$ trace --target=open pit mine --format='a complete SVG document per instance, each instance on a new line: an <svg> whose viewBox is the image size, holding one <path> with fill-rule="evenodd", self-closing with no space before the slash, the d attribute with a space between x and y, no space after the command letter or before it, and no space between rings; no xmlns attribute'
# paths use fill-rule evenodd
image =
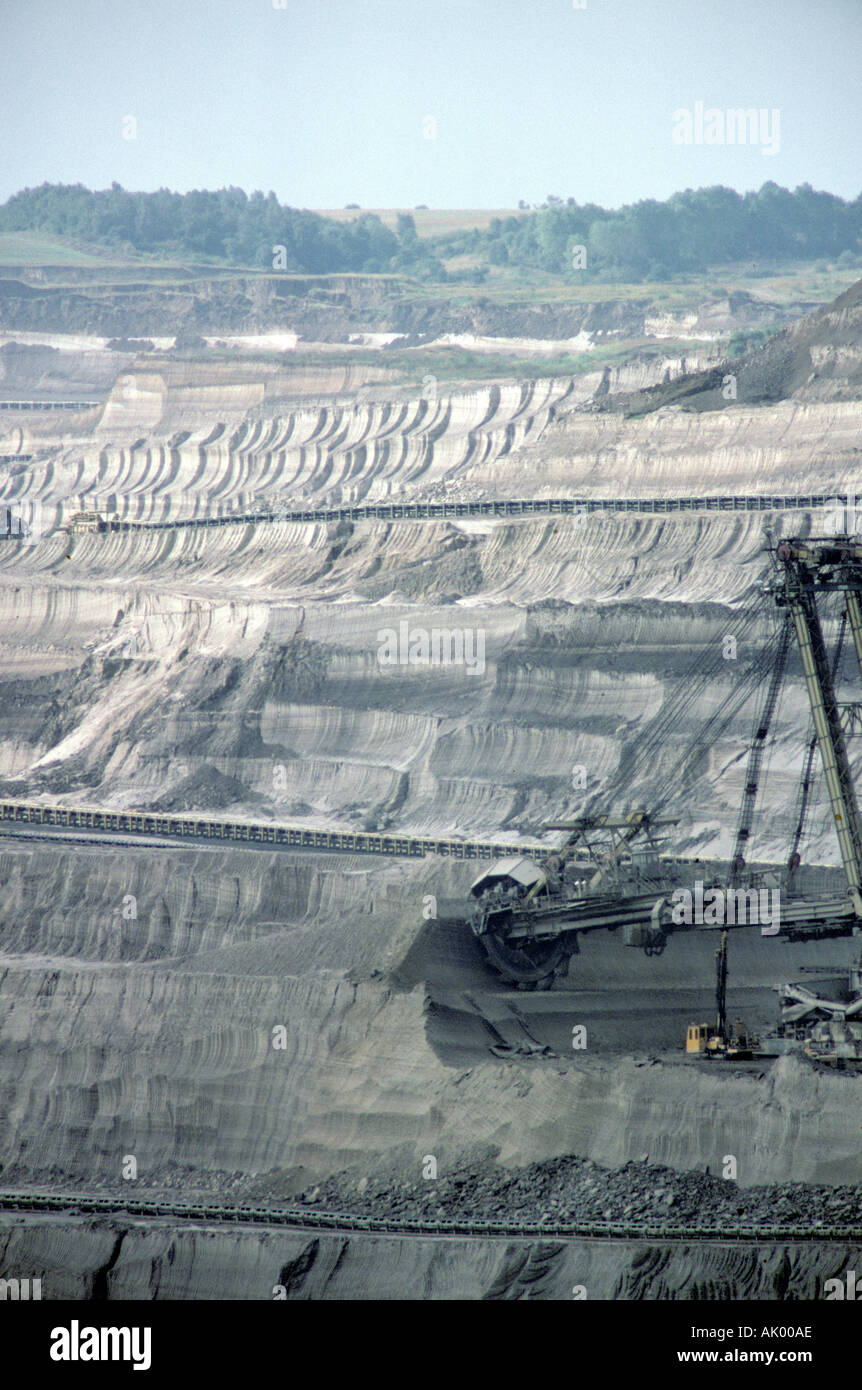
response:
<svg viewBox="0 0 862 1390"><path fill-rule="evenodd" d="M862 822L858 806L862 680L862 454L862 284L730 366L691 372L672 362L590 375L406 391L353 364L287 367L278 355L114 351L101 339L6 334L0 418L0 1278L40 1279L42 1298L572 1298L816 1298L837 1270L862 1268Z"/></svg>

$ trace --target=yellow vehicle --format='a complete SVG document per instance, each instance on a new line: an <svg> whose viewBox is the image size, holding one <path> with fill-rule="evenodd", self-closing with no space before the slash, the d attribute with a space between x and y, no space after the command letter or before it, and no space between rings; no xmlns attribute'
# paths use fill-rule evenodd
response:
<svg viewBox="0 0 862 1390"><path fill-rule="evenodd" d="M715 1030L710 1034L709 1025L705 1023L690 1024L687 1030L685 1051L687 1055L703 1055L709 1057L721 1057L727 1060L741 1060L750 1059L759 1045L759 1038L749 1034L742 1020L736 1020L732 1034L728 1029L726 1013L726 994L728 953L727 934L726 929L721 935L721 943L716 953L716 1000L717 1014Z"/></svg>

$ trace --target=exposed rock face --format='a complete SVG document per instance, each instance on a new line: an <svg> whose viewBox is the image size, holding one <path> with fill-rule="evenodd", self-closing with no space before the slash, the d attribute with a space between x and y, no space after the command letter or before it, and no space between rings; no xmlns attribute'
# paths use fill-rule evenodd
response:
<svg viewBox="0 0 862 1390"><path fill-rule="evenodd" d="M462 528L452 525L364 523L339 535L334 525L231 527L214 531L75 537L56 532L38 546L2 552L17 581L0 590L8 701L0 715L0 771L5 791L97 805L203 811L225 806L250 818L291 819L303 805L312 824L535 841L546 821L571 817L593 797L653 802L661 791L685 817L679 846L717 855L730 850L753 715L743 679L761 656L777 619L757 591L768 571L760 516L563 519ZM757 843L762 857L780 857L790 834L809 711L797 674L778 712L779 745L771 764L774 810ZM384 647L404 625L409 633L466 633L461 664L386 663ZM704 723L738 688L739 708L702 753L684 762ZM643 754L683 695L689 697L666 741ZM814 856L835 852L823 818L814 821ZM804 529L811 519L799 514L769 518L775 532ZM740 645L724 649L736 623Z"/></svg>
<svg viewBox="0 0 862 1390"><path fill-rule="evenodd" d="M573 1295L590 1300L809 1300L822 1298L826 1281L858 1267L862 1252L858 1246L771 1245L747 1249L723 1243L658 1247L627 1243L387 1238L375 1236L174 1228L165 1223L113 1222L109 1228L82 1220L6 1217L0 1225L0 1265L8 1269L32 1270L43 1276L43 1298L85 1300L100 1294L111 1299L376 1300L428 1299L571 1300Z"/></svg>
<svg viewBox="0 0 862 1390"><path fill-rule="evenodd" d="M768 342L722 369L707 371L671 388L663 386L602 402L602 408L637 413L655 410L673 402L681 402L686 410L726 410L729 403L759 404L790 399L802 402L837 401L858 401L862 392L862 282L858 282L827 306L817 309L773 335ZM731 371L735 382L731 391L727 386L726 374Z"/></svg>
<svg viewBox="0 0 862 1390"><path fill-rule="evenodd" d="M805 307L765 303L742 293L695 308L692 321L662 323L647 292L637 299L612 298L597 284L593 301L554 299L547 303L503 302L481 295L452 297L416 295L413 285L389 276L336 275L311 278L284 274L248 276L229 270L211 275L149 266L130 280L102 267L95 289L85 280L71 288L75 268L63 268L63 284L32 284L19 268L0 270L0 329L22 332L86 332L113 337L151 337L180 332L210 335L288 329L316 342L344 342L350 332L393 333L428 339L444 334L559 339L597 332L610 337L663 336L664 329L709 340L718 333L778 322Z"/></svg>
<svg viewBox="0 0 862 1390"><path fill-rule="evenodd" d="M745 292L734 292L701 305L685 314L668 313L646 317L644 327L646 334L660 338L686 338L703 341L726 341L729 336L744 329L755 329L773 325L777 318L774 307Z"/></svg>
<svg viewBox="0 0 862 1390"><path fill-rule="evenodd" d="M96 433L52 448L43 434L38 462L4 474L6 503L39 498L44 532L34 543L0 542L0 638L3 660L0 756L3 795L114 807L225 808L238 817L530 841L597 798L627 807L659 801L683 818L674 843L692 854L726 854L732 840L754 710L749 702L703 733L725 696L744 695L746 674L762 657L776 621L759 592L767 571L763 531L804 533L823 522L807 513L614 516L510 522L237 525L200 531L68 535L58 523L85 502L132 517L188 516L259 502L418 496L648 495L859 490L858 399L788 401L697 415L664 411L636 420L587 413L570 382L508 384L423 401L295 403L267 416L268 373L251 394L237 377L195 388L182 367L165 390L135 375L127 401L121 378ZM235 850L101 849L14 839L0 856L4 901L0 977L1 1179L119 1187L123 1155L135 1155L144 1187L268 1179L285 1196L346 1167L372 1177L391 1164L412 1175L427 1152L448 1167L493 1153L508 1166L574 1153L611 1166L648 1153L674 1169L702 1168L734 1152L744 1187L779 1181L859 1182L857 1077L827 1077L790 1058L751 1074L693 1071L678 1063L685 1023L711 1009L713 943L680 938L658 961L597 938L536 1012L496 992L457 913L476 866L444 862L385 863ZM186 1273L171 1273L162 1237L131 1231L109 1274L112 1290L201 1292L234 1255L255 1298L299 1259L295 1296L352 1289L371 1267L384 1291L383 1244L353 1242L342 1274L332 1240L322 1238L312 1261L304 1237L218 1236L220 1259L200 1273L195 1234L176 1236ZM737 1286L769 1297L773 1266L738 1254L671 1251L652 1268L587 1252L596 1287L624 1297ZM753 853L778 860L786 852L809 715L797 670L791 667ZM846 965L859 942L816 944L789 956L759 937L739 943L739 988L760 1023L772 978L804 964ZM410 631L472 633L473 664L384 663L380 648L405 623ZM498 1245L470 1253L458 1289L514 1297L525 1282ZM55 1260L67 1288L81 1289L105 1266L103 1234L88 1232L80 1262ZM488 1046L520 1029L556 1054L537 1062L502 1062ZM826 1265L775 1252L784 1290L810 1288ZM817 796L808 857L836 861L822 794ZM548 1291L569 1280L582 1255L572 1246L549 1262ZM583 1058L571 1052L572 1026L586 1018L593 1042ZM429 1256L398 1246L417 1278ZM727 656L724 639L740 618L738 650Z"/></svg>

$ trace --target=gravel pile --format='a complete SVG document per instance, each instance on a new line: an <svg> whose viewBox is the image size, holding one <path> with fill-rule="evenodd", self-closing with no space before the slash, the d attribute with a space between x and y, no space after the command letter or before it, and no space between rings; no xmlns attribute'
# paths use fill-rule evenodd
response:
<svg viewBox="0 0 862 1390"><path fill-rule="evenodd" d="M852 1229L862 1226L862 1186L833 1187L798 1183L741 1188L735 1181L707 1173L678 1171L643 1160L608 1170L585 1158L564 1157L513 1170L483 1160L435 1178L373 1180L349 1171L331 1177L295 1196L279 1171L255 1178L238 1171L203 1173L168 1163L128 1184L112 1177L78 1178L53 1170L37 1188L46 1190L201 1201L224 1205L305 1206L312 1211L342 1212L384 1219L430 1219L544 1222L631 1222L664 1227L702 1225L717 1228L802 1225ZM16 1163L0 1173L0 1187L28 1186L24 1172Z"/></svg>
<svg viewBox="0 0 862 1390"><path fill-rule="evenodd" d="M718 1226L796 1224L852 1227L862 1223L862 1188L817 1186L801 1183L742 1188L734 1181L705 1173L683 1173L642 1160L609 1171L586 1159L566 1157L515 1170L484 1164L466 1167L437 1179L375 1184L340 1174L304 1191L298 1202L322 1210L342 1210L375 1217L548 1221L637 1221L645 1224L686 1225L701 1223Z"/></svg>

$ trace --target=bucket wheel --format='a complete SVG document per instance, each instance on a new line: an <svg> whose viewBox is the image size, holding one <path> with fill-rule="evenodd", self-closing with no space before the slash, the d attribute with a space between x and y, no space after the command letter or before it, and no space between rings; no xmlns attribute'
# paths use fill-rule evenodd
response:
<svg viewBox="0 0 862 1390"><path fill-rule="evenodd" d="M491 964L503 981L525 991L550 989L557 975L565 973L571 952L562 937L557 937L541 942L525 941L516 945L506 941L496 933L489 932L482 935L480 939Z"/></svg>

